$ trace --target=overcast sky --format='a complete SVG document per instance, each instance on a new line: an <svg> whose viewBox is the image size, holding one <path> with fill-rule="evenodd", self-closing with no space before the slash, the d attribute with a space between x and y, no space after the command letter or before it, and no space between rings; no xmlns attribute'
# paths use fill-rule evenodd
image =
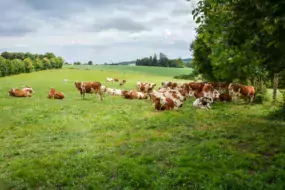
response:
<svg viewBox="0 0 285 190"><path fill-rule="evenodd" d="M90 60L96 63L129 61L148 56L161 52L165 53L170 58L175 58L179 57L186 58L191 57L191 53L189 50L189 45L195 38L195 29L197 26L193 20L191 13L192 8L196 4L182 0L45 0L0 0L0 52L9 51L39 53L52 52L58 56L62 56L66 61L71 62L77 61L86 62Z"/></svg>

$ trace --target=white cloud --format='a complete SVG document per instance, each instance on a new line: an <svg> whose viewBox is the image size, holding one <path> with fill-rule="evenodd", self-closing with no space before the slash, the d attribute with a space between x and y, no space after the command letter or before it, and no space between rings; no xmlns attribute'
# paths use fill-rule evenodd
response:
<svg viewBox="0 0 285 190"><path fill-rule="evenodd" d="M24 1L16 0L12 0L9 4L0 2L0 5L4 11L0 26L0 49L3 51L20 51L38 53L42 53L50 51L70 62L77 61L86 62L91 59L94 63L114 62L132 60L143 57L147 57L155 53L164 52L169 58L186 57L192 56L189 50L189 46L195 37L195 32L194 28L197 26L192 19L191 10L191 3L182 0L174 1L169 0L163 1L152 1L148 0L144 1L117 0L112 3L101 0L97 1L86 0L78 1L72 0L68 1L64 0L60 1L51 0L41 4L37 3L38 0L29 0Z"/></svg>

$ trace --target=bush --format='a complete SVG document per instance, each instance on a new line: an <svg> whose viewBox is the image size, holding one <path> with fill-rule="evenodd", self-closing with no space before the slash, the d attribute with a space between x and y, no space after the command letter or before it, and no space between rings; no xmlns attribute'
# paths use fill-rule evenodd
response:
<svg viewBox="0 0 285 190"><path fill-rule="evenodd" d="M269 100L268 96L266 96L267 94L267 89L265 85L263 85L261 89L257 88L256 89L255 97L254 99L254 103L259 104L265 103L264 102Z"/></svg>

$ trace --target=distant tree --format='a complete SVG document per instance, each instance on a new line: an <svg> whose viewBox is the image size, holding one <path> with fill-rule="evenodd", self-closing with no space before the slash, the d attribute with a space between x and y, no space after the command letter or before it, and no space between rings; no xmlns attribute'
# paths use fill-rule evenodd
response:
<svg viewBox="0 0 285 190"><path fill-rule="evenodd" d="M154 66L158 66L158 62L156 54L155 53L152 61L152 65Z"/></svg>
<svg viewBox="0 0 285 190"><path fill-rule="evenodd" d="M46 57L45 56L42 60L43 64L43 70L46 70L51 68L51 64L50 60Z"/></svg>
<svg viewBox="0 0 285 190"><path fill-rule="evenodd" d="M25 65L25 71L28 72L28 73L33 71L34 69L34 68L32 60L28 57L23 60L23 61Z"/></svg>
<svg viewBox="0 0 285 190"><path fill-rule="evenodd" d="M7 71L6 62L5 57L4 59L1 55L0 58L0 77L6 76L7 75Z"/></svg>
<svg viewBox="0 0 285 190"><path fill-rule="evenodd" d="M39 57L37 58L36 59L33 63L34 64L34 68L37 72L38 71L43 69L43 62L42 61Z"/></svg>
<svg viewBox="0 0 285 190"><path fill-rule="evenodd" d="M91 59L88 63L88 65L93 65L93 61L92 63Z"/></svg>

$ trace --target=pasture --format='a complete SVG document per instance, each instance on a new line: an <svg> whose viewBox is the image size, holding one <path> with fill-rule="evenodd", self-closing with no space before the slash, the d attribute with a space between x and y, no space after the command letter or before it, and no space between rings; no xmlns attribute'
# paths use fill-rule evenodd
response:
<svg viewBox="0 0 285 190"><path fill-rule="evenodd" d="M178 111L155 112L153 105L149 100L130 100L104 94L102 102L98 102L96 95L87 94L83 101L74 85L74 81L98 81L109 87L123 89L135 89L137 81L156 82L158 87L163 80L179 81L171 78L176 75L188 74L189 70L172 72L159 68L148 68L144 71L139 72L123 69L111 70L102 65L100 69L68 69L43 71L0 78L0 145L0 189L29 189L163 189L284 189L285 171L284 161L285 157L284 150L285 122L267 119L268 114L277 109L271 102L266 102L262 105L256 105L225 103L214 103L211 110L194 109L192 105L193 99L188 99ZM8 89L15 87L21 87L29 84L35 91L31 98L17 98L8 96ZM58 91L63 91L67 98L63 100L52 100L46 98L50 87L54 87ZM105 83L105 77L117 77L128 81L123 87L119 87L118 83Z"/></svg>
<svg viewBox="0 0 285 190"><path fill-rule="evenodd" d="M192 68L179 68L163 67L133 66L127 66L121 65L117 66L105 65L64 65L64 68L86 69L95 70L100 70L117 72L119 74L135 74L133 73L139 74L142 76L153 75L165 77L171 77L188 74L192 72Z"/></svg>

